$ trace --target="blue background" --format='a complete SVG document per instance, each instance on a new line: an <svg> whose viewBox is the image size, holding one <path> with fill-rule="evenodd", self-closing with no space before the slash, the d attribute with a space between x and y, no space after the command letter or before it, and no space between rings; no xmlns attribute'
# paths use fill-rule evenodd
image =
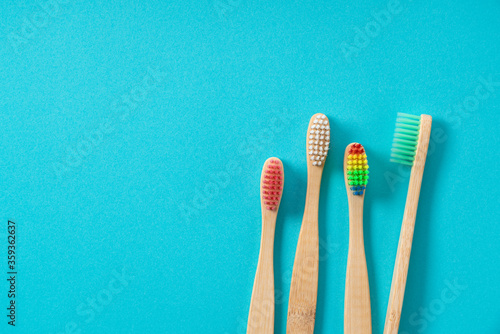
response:
<svg viewBox="0 0 500 334"><path fill-rule="evenodd" d="M47 0L0 3L0 186L2 274L0 288L1 332L34 333L244 333L259 250L260 228L259 178L265 158L276 155L284 162L286 182L277 225L275 247L276 314L275 333L284 333L291 271L304 207L306 184L305 136L309 118L316 112L326 113L332 124L332 148L325 167L320 202L321 255L316 333L342 333L345 274L348 234L347 204L341 163L345 145L356 140L366 147L372 175L365 199L365 240L370 281L374 333L382 333L408 182L408 170L388 161L397 111L434 116L433 135L424 177L400 330L404 333L500 333L500 273L498 165L498 130L500 107L500 1L400 1L397 6L385 0L358 5L348 1L279 1L217 0L164 2L63 0L55 7L47 7ZM8 218L16 221L18 239L17 328L7 326L6 238ZM114 278L124 272L123 282Z"/></svg>

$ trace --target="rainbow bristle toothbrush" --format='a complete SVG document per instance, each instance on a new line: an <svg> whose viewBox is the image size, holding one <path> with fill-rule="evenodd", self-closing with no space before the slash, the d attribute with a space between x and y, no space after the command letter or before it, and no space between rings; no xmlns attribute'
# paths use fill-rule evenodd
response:
<svg viewBox="0 0 500 334"><path fill-rule="evenodd" d="M368 274L365 254L363 232L363 215L364 195L369 176L369 168L366 153L362 145L358 143L351 143L346 149L344 159L344 175L347 192L349 208L349 245L346 275L344 319L344 333L349 334L372 334L370 298Z"/></svg>
<svg viewBox="0 0 500 334"><path fill-rule="evenodd" d="M416 116L402 113L398 113L391 157L391 161L412 166L406 203L395 264L384 330L384 334L397 334L399 326L403 302L408 270L419 197L427 153L432 123L432 117L428 115L424 115Z"/></svg>
<svg viewBox="0 0 500 334"><path fill-rule="evenodd" d="M247 334L270 334L274 332L274 284L273 261L273 251L276 220L283 190L284 180L284 172L282 162L277 158L269 158L265 163L262 171L260 188L261 192L262 226L262 230L260 251L256 274L253 289L247 328Z"/></svg>
<svg viewBox="0 0 500 334"><path fill-rule="evenodd" d="M287 334L312 334L314 330L317 298L319 255L318 212L320 189L322 174L330 143L330 128L328 118L322 114L315 114L310 121L307 136L307 161L308 179L305 209L297 246L292 276L288 308L287 329Z"/></svg>

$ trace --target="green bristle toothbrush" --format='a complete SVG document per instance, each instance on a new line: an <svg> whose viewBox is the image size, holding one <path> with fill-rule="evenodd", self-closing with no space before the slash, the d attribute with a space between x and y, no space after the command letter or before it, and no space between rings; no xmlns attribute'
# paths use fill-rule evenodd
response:
<svg viewBox="0 0 500 334"><path fill-rule="evenodd" d="M432 117L428 115L415 116L410 114L398 113L391 157L391 161L407 165L412 166L406 203L395 264L384 330L384 334L397 334L399 326L403 302L409 264L414 229L419 197L431 131Z"/></svg>

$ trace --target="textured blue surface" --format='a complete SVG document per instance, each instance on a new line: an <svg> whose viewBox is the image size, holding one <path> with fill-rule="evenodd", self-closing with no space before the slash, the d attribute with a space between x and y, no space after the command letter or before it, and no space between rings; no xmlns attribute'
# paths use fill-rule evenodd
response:
<svg viewBox="0 0 500 334"><path fill-rule="evenodd" d="M55 7L46 6L47 0L32 0L14 4L0 3L0 219L0 282L0 309L7 308L6 258L7 218L16 221L18 238L17 327L12 330L2 314L1 333L244 333L259 250L260 228L259 178L264 159L275 155L284 161L286 181L277 227L275 247L276 309L276 333L284 333L291 272L304 206L306 183L305 135L309 118L318 111L327 114L332 124L332 150L325 167L320 204L321 255L316 333L342 333L348 226L346 193L342 173L342 154L347 144L356 140L365 146L370 164L370 179L365 198L365 237L370 282L374 333L382 333L408 182L408 170L388 162L396 112L427 113L434 117L433 135L422 190L400 333L500 333L500 288L498 145L500 98L500 1L373 1L368 4L355 4L351 1L279 1L219 0L163 2L66 0Z"/></svg>

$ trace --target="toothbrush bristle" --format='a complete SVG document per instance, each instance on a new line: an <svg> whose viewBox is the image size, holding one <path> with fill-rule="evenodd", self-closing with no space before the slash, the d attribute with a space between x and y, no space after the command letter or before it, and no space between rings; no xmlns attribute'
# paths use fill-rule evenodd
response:
<svg viewBox="0 0 500 334"><path fill-rule="evenodd" d="M284 177L282 162L278 159L271 159L267 165L263 173L262 198L266 208L268 210L274 211L278 208L282 194Z"/></svg>
<svg viewBox="0 0 500 334"><path fill-rule="evenodd" d="M317 114L319 115L313 116L313 120L308 131L308 156L314 166L319 166L323 165L327 156L329 148L330 140L330 127L328 119L325 114Z"/></svg>
<svg viewBox="0 0 500 334"><path fill-rule="evenodd" d="M391 151L391 161L407 165L412 166L416 153L420 129L420 116L418 116L402 113L398 113L396 122L396 126L393 143Z"/></svg>
<svg viewBox="0 0 500 334"><path fill-rule="evenodd" d="M358 143L355 143L350 146L348 153L347 162L347 178L350 189L354 195L363 195L367 185L369 177L369 168L366 153L362 145Z"/></svg>

